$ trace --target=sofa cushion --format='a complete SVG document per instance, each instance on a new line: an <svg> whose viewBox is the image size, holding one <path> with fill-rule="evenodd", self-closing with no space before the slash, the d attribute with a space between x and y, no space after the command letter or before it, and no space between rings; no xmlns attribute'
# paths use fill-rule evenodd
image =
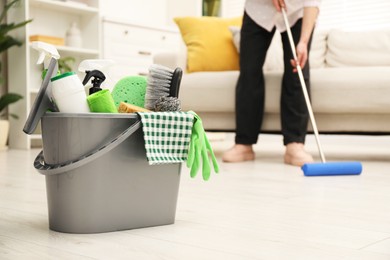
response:
<svg viewBox="0 0 390 260"><path fill-rule="evenodd" d="M187 72L206 71L214 71L239 70L239 58L236 50L233 44L232 37L228 27L233 25L240 26L242 21L242 17L232 18L206 17L179 17L174 19L180 30L183 39L187 47Z"/></svg>
<svg viewBox="0 0 390 260"><path fill-rule="evenodd" d="M328 36L328 51L326 57L326 62L328 66L335 67L362 66L390 66L390 31L355 32L345 32L338 30L331 30Z"/></svg>
<svg viewBox="0 0 390 260"><path fill-rule="evenodd" d="M389 100L390 94L390 67L345 67L316 69L311 70L312 98L313 110L319 113L327 113L336 114L343 113L384 114L388 114L390 110L390 104Z"/></svg>
<svg viewBox="0 0 390 260"><path fill-rule="evenodd" d="M238 53L240 52L240 37L241 27L237 26L229 26L229 27L230 32L231 30L232 36L233 43Z"/></svg>
<svg viewBox="0 0 390 260"><path fill-rule="evenodd" d="M179 97L181 101L183 111L192 110L199 112L235 112L235 90L239 72L237 71L226 71L224 72L198 72L185 74L182 79L180 93ZM267 112L279 113L279 102L274 102L279 100L281 82L282 76L282 72L265 72L265 83L267 87L266 96L265 108Z"/></svg>
<svg viewBox="0 0 390 260"><path fill-rule="evenodd" d="M266 59L263 67L264 71L278 71L280 72L284 70L283 55L283 50L281 38L281 34L276 31L273 38L271 42L271 44L267 52Z"/></svg>
<svg viewBox="0 0 390 260"><path fill-rule="evenodd" d="M221 72L197 72L184 74L182 78L179 97L183 111L192 110L197 112L206 111L214 111L219 112L228 111L232 112L236 109L234 108L235 92L235 88L239 72L237 71L223 71Z"/></svg>
<svg viewBox="0 0 390 260"><path fill-rule="evenodd" d="M281 71L284 69L283 60L283 51L280 33L276 32L272 40L271 44L267 53L266 59L263 67L264 71ZM325 67L325 56L327 48L326 46L327 32L325 31L317 31L317 29L314 33L311 47L310 56L310 64L311 68L320 68ZM238 53L240 46L240 27L236 26L230 26L229 29L232 32L233 41Z"/></svg>
<svg viewBox="0 0 390 260"><path fill-rule="evenodd" d="M263 68L266 71L282 71L284 67L283 62L283 51L281 42L281 38L279 33L275 33L268 51L267 53L265 62ZM229 30L231 31L233 39L233 42L235 46L238 53L239 53L240 49L240 33L241 27L237 26L229 26Z"/></svg>
<svg viewBox="0 0 390 260"><path fill-rule="evenodd" d="M328 32L325 31L315 30L313 34L312 42L311 45L309 61L310 63L310 68L314 69L317 68L321 68L325 67L325 60L327 48L327 42L326 44Z"/></svg>
<svg viewBox="0 0 390 260"><path fill-rule="evenodd" d="M390 110L390 104L389 100L390 94L390 67L348 67L344 68L324 68L311 70L311 84L312 88L311 95L314 113L327 114L377 114L379 113L388 114ZM181 99L183 110L192 110L202 112L228 112L230 113L235 111L235 89L237 80L239 75L238 71L228 71L224 72L199 72L187 74L183 76L179 98ZM265 72L266 95L265 102L265 109L266 113L277 114L280 110L280 100L282 72Z"/></svg>

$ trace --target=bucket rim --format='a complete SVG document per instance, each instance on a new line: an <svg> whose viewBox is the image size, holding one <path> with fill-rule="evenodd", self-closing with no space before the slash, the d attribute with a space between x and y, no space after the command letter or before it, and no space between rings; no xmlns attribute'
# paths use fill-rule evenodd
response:
<svg viewBox="0 0 390 260"><path fill-rule="evenodd" d="M120 118L135 119L139 119L139 116L135 113L72 113L52 112L47 112L42 116L45 117L51 117L72 118Z"/></svg>

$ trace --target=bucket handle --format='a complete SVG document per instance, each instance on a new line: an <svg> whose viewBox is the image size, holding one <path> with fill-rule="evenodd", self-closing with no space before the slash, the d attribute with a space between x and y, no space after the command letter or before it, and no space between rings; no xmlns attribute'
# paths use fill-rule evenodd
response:
<svg viewBox="0 0 390 260"><path fill-rule="evenodd" d="M34 168L40 173L47 176L54 175L73 170L93 161L94 160L109 152L133 134L137 130L141 127L141 122L138 118L137 121L124 131L115 138L99 147L84 155L77 159L69 161L64 163L56 164L46 164L44 159L43 150L38 154L34 162Z"/></svg>

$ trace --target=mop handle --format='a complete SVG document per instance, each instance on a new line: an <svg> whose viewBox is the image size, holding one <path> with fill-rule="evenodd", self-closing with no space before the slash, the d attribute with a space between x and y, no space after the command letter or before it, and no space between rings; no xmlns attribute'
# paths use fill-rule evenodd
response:
<svg viewBox="0 0 390 260"><path fill-rule="evenodd" d="M321 160L324 164L326 162L325 158L320 141L319 136L318 130L314 116L313 110L312 109L310 100L306 86L303 75L302 70L298 61L295 47L290 27L287 17L286 13L285 8L282 8L282 12L287 31L287 36L288 34L289 41L293 55L294 60L297 62L297 66L296 66L301 85L305 100L309 114L311 123L312 125L316 140L321 159Z"/></svg>

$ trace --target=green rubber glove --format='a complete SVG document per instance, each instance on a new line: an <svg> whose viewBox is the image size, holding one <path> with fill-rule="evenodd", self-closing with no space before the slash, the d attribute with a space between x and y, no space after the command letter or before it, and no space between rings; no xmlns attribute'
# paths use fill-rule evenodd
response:
<svg viewBox="0 0 390 260"><path fill-rule="evenodd" d="M205 153L204 155L205 148L205 144L203 135L202 131L199 126L199 121L196 119L194 119L194 124L192 130L190 149L188 158L187 165L191 170L189 175L193 178L196 176L199 169L203 159L202 171L203 179L208 180L210 175L210 167L208 157L205 161Z"/></svg>
<svg viewBox="0 0 390 260"><path fill-rule="evenodd" d="M209 158L210 155L212 160L214 170L217 174L219 171L219 167L213 151L205 132L203 126L201 118L193 111L188 112L194 115L194 121L191 138L190 145L187 162L187 167L191 169L190 175L193 179L195 177L200 167L201 162L202 164L202 175L204 180L209 180L211 172L211 168Z"/></svg>
<svg viewBox="0 0 390 260"><path fill-rule="evenodd" d="M193 126L191 135L190 146L187 161L187 167L191 169L190 175L193 179L195 177L200 166L201 153L199 133L195 131Z"/></svg>
<svg viewBox="0 0 390 260"><path fill-rule="evenodd" d="M209 152L211 157L214 169L214 170L217 174L219 171L219 166L216 159L215 155L207 137L205 133L204 138L205 136L205 142L207 151Z"/></svg>

